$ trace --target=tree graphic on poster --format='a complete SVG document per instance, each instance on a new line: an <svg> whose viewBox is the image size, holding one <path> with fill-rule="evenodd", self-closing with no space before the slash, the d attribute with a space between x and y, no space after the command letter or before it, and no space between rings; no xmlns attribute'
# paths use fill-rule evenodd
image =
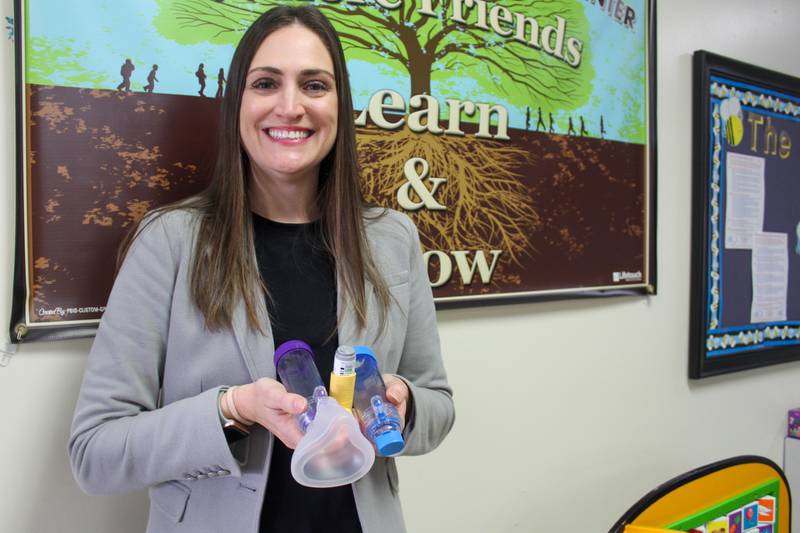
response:
<svg viewBox="0 0 800 533"><path fill-rule="evenodd" d="M573 109L585 103L591 91L591 83L594 73L589 60L589 50L584 47L580 64L574 66L535 47L510 37L504 38L475 25L476 10L463 8L465 24L444 16L453 9L452 0L432 0L430 8L439 15L434 17L420 13L421 1L404 1L398 9L389 10L372 0L367 4L336 3L298 0L283 2L270 0L157 0L162 7L155 26L166 36L184 44L201 42L236 43L252 21L269 8L281 4L305 5L312 3L320 7L336 28L349 58L377 64L409 79L412 95L431 94L431 81L446 82L454 77L475 81L481 94L500 93L511 104L523 107L542 103L562 110ZM571 35L587 35L588 25L581 3L573 0L551 0L540 2L521 0L507 0L501 5L513 13L522 13L541 22L555 23L556 16L563 18Z"/></svg>
<svg viewBox="0 0 800 533"><path fill-rule="evenodd" d="M348 58L373 64L402 83L408 80L411 95L431 95L434 87L438 98L492 97L519 108L544 106L551 110L573 110L587 102L594 74L587 46L581 50L581 58L570 65L562 54L546 54L541 41L531 46L529 39L539 40L527 26L524 42L478 26L476 9L466 9L462 2L463 23L452 16L456 3L451 0L405 0L390 10L373 0L362 3L291 0L156 0L161 9L154 23L162 35L182 44L210 43L236 44L248 26L262 13L275 5L318 5L336 28ZM500 141L455 136L421 135L404 128L390 133L369 128L360 130L358 138L366 197L384 204L406 180L403 174L404 163L419 156L430 163L431 175L448 179L437 195L448 212L423 209L410 213L417 223L426 247L441 250L470 250L503 249L502 263L532 251L531 237L542 224L518 170L538 156L518 146ZM556 25L562 18L568 34L587 38L589 31L582 4L573 0L505 0L502 5L510 12L533 18L541 25ZM545 45L554 48L558 38ZM420 13L421 8L437 15Z"/></svg>

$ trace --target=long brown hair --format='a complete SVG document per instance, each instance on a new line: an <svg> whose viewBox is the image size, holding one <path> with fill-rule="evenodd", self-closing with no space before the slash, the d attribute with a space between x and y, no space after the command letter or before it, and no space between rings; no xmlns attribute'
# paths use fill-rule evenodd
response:
<svg viewBox="0 0 800 533"><path fill-rule="evenodd" d="M261 291L268 291L261 281L254 251L252 220L247 194L250 175L249 159L241 144L239 114L248 68L261 43L274 31L293 24L300 24L316 34L329 52L333 62L338 104L338 123L335 144L320 165L318 194L316 199L326 245L335 262L340 291L345 292L343 301L353 307L359 329L367 326L365 280L372 285L379 307L379 332L383 331L390 299L390 293L369 251L362 217L365 204L360 187L360 174L357 160L351 91L342 46L332 25L318 9L310 6L294 7L280 6L265 12L248 29L237 46L228 73L228 80L222 104L217 156L210 185L198 195L185 201L158 209L158 213L179 209L193 209L201 216L191 274L191 287L193 299L205 318L206 327L212 330L229 329L235 308L242 299L246 307L248 323L252 329L264 331L258 312ZM135 230L123 243L120 253L120 263L135 236Z"/></svg>

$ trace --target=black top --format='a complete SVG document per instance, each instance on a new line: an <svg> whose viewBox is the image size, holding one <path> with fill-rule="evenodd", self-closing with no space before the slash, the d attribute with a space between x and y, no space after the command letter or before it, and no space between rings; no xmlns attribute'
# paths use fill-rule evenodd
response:
<svg viewBox="0 0 800 533"><path fill-rule="evenodd" d="M320 223L287 224L271 221L253 214L255 251L260 273L269 294L267 301L275 347L288 340L302 340L311 346L320 375L328 389L338 337L336 329L336 290L334 260L324 248ZM361 529L351 485L321 489L302 486L291 476L290 463L293 452L275 437L259 531L263 533L361 533Z"/></svg>

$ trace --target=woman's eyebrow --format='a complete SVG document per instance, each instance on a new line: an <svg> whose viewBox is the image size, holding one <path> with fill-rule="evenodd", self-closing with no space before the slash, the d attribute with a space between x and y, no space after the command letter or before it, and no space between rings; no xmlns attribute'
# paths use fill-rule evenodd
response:
<svg viewBox="0 0 800 533"><path fill-rule="evenodd" d="M328 71L324 69L305 69L300 71L300 75L305 76L313 76L321 74L327 74L330 78L335 79L334 75ZM263 66L259 67L255 67L248 72L248 75L258 71L268 72L274 74L278 75L282 75L285 73L283 71L275 67L267 66Z"/></svg>

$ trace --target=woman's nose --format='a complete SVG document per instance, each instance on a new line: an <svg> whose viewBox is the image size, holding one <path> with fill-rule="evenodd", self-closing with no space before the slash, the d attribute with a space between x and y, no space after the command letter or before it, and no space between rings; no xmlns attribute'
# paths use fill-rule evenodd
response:
<svg viewBox="0 0 800 533"><path fill-rule="evenodd" d="M288 87L282 90L275 110L278 115L287 119L299 119L304 113L304 108L302 104L302 95L294 88Z"/></svg>

